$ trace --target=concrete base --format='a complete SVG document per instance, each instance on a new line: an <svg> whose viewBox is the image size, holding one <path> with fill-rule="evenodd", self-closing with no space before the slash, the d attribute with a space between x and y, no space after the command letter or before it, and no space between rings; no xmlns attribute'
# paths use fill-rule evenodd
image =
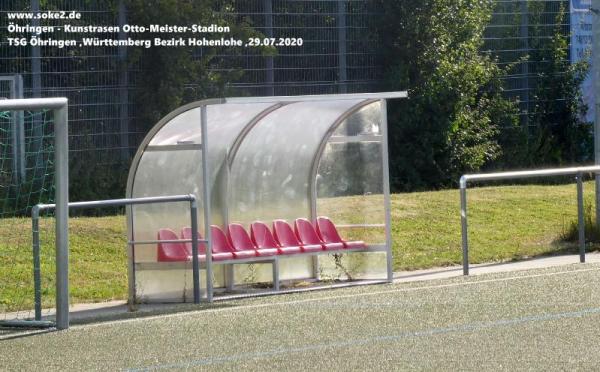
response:
<svg viewBox="0 0 600 372"><path fill-rule="evenodd" d="M475 264L470 266L470 276L479 275L492 273L517 271L524 270L546 268L579 263L579 255L560 255L558 256L551 256L499 263ZM394 273L394 282L398 283L441 279L462 276L463 274L462 266L458 265L442 268L437 268L421 270L400 272ZM586 254L586 263L600 263L600 253L590 253Z"/></svg>

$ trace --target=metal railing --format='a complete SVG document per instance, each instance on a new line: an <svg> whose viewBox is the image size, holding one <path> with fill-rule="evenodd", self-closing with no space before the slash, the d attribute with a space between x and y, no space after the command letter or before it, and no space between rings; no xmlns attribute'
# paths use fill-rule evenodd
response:
<svg viewBox="0 0 600 372"><path fill-rule="evenodd" d="M468 182L479 181L486 181L531 178L541 177L560 176L576 175L577 184L578 226L580 263L585 263L585 232L584 219L583 196L583 173L593 173L597 176L600 172L600 166L588 166L586 167L562 168L541 170L523 171L508 172L481 174L467 175L463 175L460 179L461 222L463 275L469 275L469 257L468 234L467 203L467 186Z"/></svg>
<svg viewBox="0 0 600 372"><path fill-rule="evenodd" d="M197 218L197 211L198 207L196 196L191 195L182 195L136 198L118 199L95 201L72 202L67 205L69 209L99 208L136 205L181 202L190 202L190 219L192 232L192 236L190 240L179 240L176 242L192 242L192 248L193 292L194 299L194 303L200 303L200 288L199 243L208 243L208 240L199 238ZM38 204L32 208L32 249L33 247L35 321L23 321L23 326L31 327L33 326L44 327L49 327L54 325L52 322L42 321L41 281L40 258L40 235L39 226L40 212L53 209L57 206L54 204ZM159 240L150 240L140 241L130 240L127 245L142 244L158 244ZM14 321L12 326L19 326L18 321ZM68 328L68 315L66 315L66 325ZM63 290L68 294L68 287ZM135 280L133 277L128 280Z"/></svg>

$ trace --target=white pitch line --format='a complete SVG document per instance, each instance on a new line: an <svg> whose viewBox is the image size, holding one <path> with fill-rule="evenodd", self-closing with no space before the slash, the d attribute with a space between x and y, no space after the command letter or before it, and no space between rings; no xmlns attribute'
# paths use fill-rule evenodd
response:
<svg viewBox="0 0 600 372"><path fill-rule="evenodd" d="M332 296L305 299L289 301L260 304L245 305L234 307L189 311L172 314L158 315L128 319L117 320L93 324L77 325L71 327L71 329L83 329L110 325L152 320L172 318L200 314L209 314L225 312L249 310L254 309L277 306L285 306L332 300L337 299L343 299L359 297L373 296L396 293L409 292L474 285L498 282L502 282L534 278L554 276L595 271L600 271L600 267L595 268L576 270L572 270L548 273L527 275L483 280L426 286L406 288L401 288L390 290Z"/></svg>
<svg viewBox="0 0 600 372"><path fill-rule="evenodd" d="M547 321L580 318L591 315L596 315L600 313L600 308L591 308L578 311L561 313L532 315L519 318L504 319L488 322L482 322L404 332L393 335L384 335L366 338L350 339L290 348L281 348L269 350L213 357L188 361L163 364L157 364L139 368L126 369L127 372L135 372L171 369L187 369L195 367L206 366L257 359L265 359L288 354L295 354L326 349L330 349L365 346L386 342L391 343L413 338L427 337L462 332L476 332L501 327L516 326L533 322Z"/></svg>

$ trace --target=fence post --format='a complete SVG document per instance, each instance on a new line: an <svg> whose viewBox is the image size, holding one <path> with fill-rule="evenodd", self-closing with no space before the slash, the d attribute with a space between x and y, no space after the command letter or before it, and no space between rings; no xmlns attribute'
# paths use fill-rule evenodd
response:
<svg viewBox="0 0 600 372"><path fill-rule="evenodd" d="M585 229L583 193L583 176L581 172L579 172L576 177L577 181L577 194L578 216L578 224L579 246L580 262L585 264Z"/></svg>
<svg viewBox="0 0 600 372"><path fill-rule="evenodd" d="M41 77L42 73L41 60L42 60L41 47L37 45L30 47L31 78L30 82L31 86L31 97L36 98L42 98L42 81ZM42 119L37 115L33 115L31 124L32 128L32 147L29 151L36 154L40 153L43 147L44 135L44 124ZM31 0L30 3L31 11L35 13L40 13L40 0ZM43 163L43 156L36 156L35 165L36 168L41 168ZM40 26L40 19L32 19L32 25L36 27ZM41 184L36 184L36 187L41 187ZM36 182L34 176L34 182Z"/></svg>
<svg viewBox="0 0 600 372"><path fill-rule="evenodd" d="M347 11L346 0L338 0L337 5L337 18L338 40L338 82L339 86L338 93L347 93L347 36L346 15Z"/></svg>
<svg viewBox="0 0 600 372"><path fill-rule="evenodd" d="M460 191L461 213L461 232L462 236L463 266L463 275L468 276L469 274L469 259L468 257L469 253L468 248L467 209L467 179L463 176L460 180Z"/></svg>
<svg viewBox="0 0 600 372"><path fill-rule="evenodd" d="M600 13L597 12L600 10L600 0L592 0L592 4L593 39L592 48L593 52L592 73L596 98L594 134L595 165L600 165L600 90ZM596 227L600 229L600 177L598 177L598 173L596 173L595 183L596 187L595 191Z"/></svg>
<svg viewBox="0 0 600 372"><path fill-rule="evenodd" d="M265 56L266 90L266 96L275 96L274 83L275 79L274 70L274 56ZM273 25L273 0L263 0L263 4L264 20L265 24L264 31L266 38L274 38Z"/></svg>
<svg viewBox="0 0 600 372"><path fill-rule="evenodd" d="M42 315L41 286L41 274L40 251L39 221L40 208L37 204L32 209L32 239L33 261L34 289L35 320L40 322Z"/></svg>
<svg viewBox="0 0 600 372"><path fill-rule="evenodd" d="M129 69L127 62L128 55L126 46L120 46L118 50L119 76L119 115L121 158L122 162L127 163L129 159L129 94L128 96L129 77L128 73ZM127 9L124 0L119 0L118 7L118 23L120 27L120 31L118 35L118 40L124 40L127 38L127 34L123 31L123 27L127 22Z"/></svg>

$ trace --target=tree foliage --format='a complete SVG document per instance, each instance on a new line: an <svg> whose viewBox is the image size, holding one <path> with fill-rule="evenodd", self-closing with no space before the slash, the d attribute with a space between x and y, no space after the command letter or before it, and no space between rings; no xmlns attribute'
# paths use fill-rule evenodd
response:
<svg viewBox="0 0 600 372"><path fill-rule="evenodd" d="M236 56L243 52L239 47L189 47L154 47L147 49L139 48L132 53L129 60L130 65L137 69L135 98L139 106L138 118L146 126L151 126L165 114L190 101L210 97L220 97L224 95L229 82L239 79L243 73L239 66L235 66ZM208 26L212 24L231 27L231 33L211 33L207 38L233 38L242 40L259 35L251 26L250 20L235 14L235 0L225 0L217 2L212 0L127 0L128 22L137 25L164 24L173 25L201 25ZM176 34L184 38L192 37L201 39L205 34ZM174 37L172 33L156 34L152 36L167 39ZM265 48L258 52L268 53L273 51Z"/></svg>
<svg viewBox="0 0 600 372"><path fill-rule="evenodd" d="M391 104L390 125L390 141L392 185L396 190L446 186L457 180L461 173L478 170L501 154L501 149L497 140L500 128L517 125L517 114L515 105L502 97L501 79L503 72L490 57L480 52L485 28L490 19L493 2L474 0L410 0L394 2L381 1L384 17L377 27L384 51L385 80L391 90L407 89L410 99Z"/></svg>
<svg viewBox="0 0 600 372"><path fill-rule="evenodd" d="M565 22L566 11L562 6L556 17L550 37L544 38L546 32L543 26L535 27L531 35L532 53L529 60L536 62L534 93L533 99L535 104L529 115L528 146L527 144L528 166L539 166L568 164L587 161L592 158L593 146L592 125L584 120L587 108L582 99L581 85L586 76L589 67L587 61L571 64L569 58L569 35L564 32L561 27ZM530 11L536 18L540 18L547 5L539 2L534 2L529 5ZM537 20L534 24L543 24Z"/></svg>

